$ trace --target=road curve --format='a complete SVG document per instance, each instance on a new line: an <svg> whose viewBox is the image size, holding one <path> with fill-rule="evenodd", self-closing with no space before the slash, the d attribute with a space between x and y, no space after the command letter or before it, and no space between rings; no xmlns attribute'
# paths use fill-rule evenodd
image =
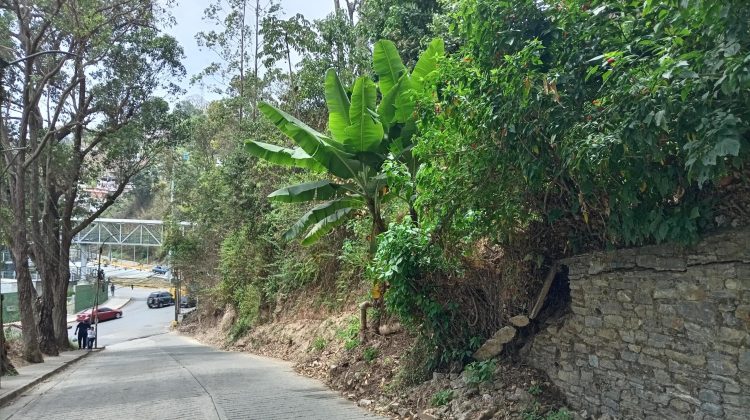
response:
<svg viewBox="0 0 750 420"><path fill-rule="evenodd" d="M166 332L172 309L146 310L144 301L138 299L123 308L125 315L122 319L103 323L101 338L107 345L106 350L93 354L27 392L13 403L0 409L0 419L78 419L82 418L113 419L321 419L329 420L370 419L379 417L365 411L326 388L318 381L300 376L293 372L289 363L242 353L220 351L178 334ZM133 291L134 297L140 298L142 293ZM145 333L150 336L138 339Z"/></svg>

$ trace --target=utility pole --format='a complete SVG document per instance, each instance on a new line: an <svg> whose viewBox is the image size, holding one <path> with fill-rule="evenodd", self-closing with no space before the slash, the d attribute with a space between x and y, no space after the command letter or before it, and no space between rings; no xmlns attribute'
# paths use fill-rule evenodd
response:
<svg viewBox="0 0 750 420"><path fill-rule="evenodd" d="M99 248L98 259L98 266L96 276L95 300L94 308L92 314L94 317L94 330L96 335L94 341L94 348L98 348L98 339L99 335L98 324L98 310L100 290L100 283L103 279L103 272L101 269L101 259L103 244L100 244Z"/></svg>
<svg viewBox="0 0 750 420"><path fill-rule="evenodd" d="M175 323L179 323L180 303L180 287L179 274L173 266L172 269L174 273L175 296Z"/></svg>

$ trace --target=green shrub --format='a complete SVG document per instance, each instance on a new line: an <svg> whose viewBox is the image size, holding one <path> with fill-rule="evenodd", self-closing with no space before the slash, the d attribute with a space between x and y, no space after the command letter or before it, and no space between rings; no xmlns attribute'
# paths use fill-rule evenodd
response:
<svg viewBox="0 0 750 420"><path fill-rule="evenodd" d="M454 392L449 389L445 389L447 390L442 390L435 393L430 400L430 404L435 407L443 406L450 402L454 397Z"/></svg>
<svg viewBox="0 0 750 420"><path fill-rule="evenodd" d="M467 382L471 384L477 384L493 380L496 365L494 360L488 360L486 361L469 363L465 369Z"/></svg>
<svg viewBox="0 0 750 420"><path fill-rule="evenodd" d="M250 330L257 319L259 313L260 301L260 294L254 286L250 285L246 285L235 290L232 296L233 303L237 310L237 319L230 329L228 336L229 341L233 342L239 339Z"/></svg>
<svg viewBox="0 0 750 420"><path fill-rule="evenodd" d="M529 388L528 392L533 396L537 396L541 395L542 391L542 388L538 385L533 385Z"/></svg>
<svg viewBox="0 0 750 420"><path fill-rule="evenodd" d="M669 241L690 242L710 226L712 205L722 197L721 180L740 176L749 159L750 109L746 92L750 84L746 63L750 42L746 36L750 10L744 1L566 1L544 8L536 0L459 0L454 3L447 22L461 47L439 66L441 85L436 103L424 108L415 154L421 159L418 206L426 210L419 222L443 224L458 238L494 237L504 246L514 246L514 237L532 221L541 219L556 239L552 244L545 235L539 250L555 245L568 250Z"/></svg>
<svg viewBox="0 0 750 420"><path fill-rule="evenodd" d="M412 346L407 350L401 359L400 368L391 384L390 388L395 389L399 389L418 384L429 379L432 372L435 368L437 359L436 354L436 348L433 341L424 336L419 336Z"/></svg>
<svg viewBox="0 0 750 420"><path fill-rule="evenodd" d="M435 283L428 280L430 275L450 272L454 269L442 255L440 248L431 242L430 232L415 226L408 218L399 224L391 224L388 231L381 235L376 253L368 269L368 275L376 284L387 283L388 287L385 296L386 309L397 316L406 327L418 331L422 336L431 337L431 346L438 346L442 351L450 341L462 342L466 341L449 331L452 308L441 305L434 299L435 291Z"/></svg>
<svg viewBox="0 0 750 420"><path fill-rule="evenodd" d="M351 350L357 347L360 343L359 338L360 322L358 317L352 315L346 325L337 331L336 336L344 342L344 346L346 350Z"/></svg>
<svg viewBox="0 0 750 420"><path fill-rule="evenodd" d="M371 363L376 359L379 354L379 350L376 348L372 347L368 347L364 349L363 354L363 358L367 363Z"/></svg>
<svg viewBox="0 0 750 420"><path fill-rule="evenodd" d="M243 336L249 331L252 326L252 321L247 317L241 317L234 323L230 329L229 333L228 338L230 342L234 342Z"/></svg>
<svg viewBox="0 0 750 420"><path fill-rule="evenodd" d="M573 418L572 414L564 408L559 409L550 411L545 414L539 414L540 406L539 402L535 401L522 412L522 420L572 420Z"/></svg>
<svg viewBox="0 0 750 420"><path fill-rule="evenodd" d="M313 341L311 345L311 348L317 352L320 352L326 347L327 343L324 337L316 337Z"/></svg>

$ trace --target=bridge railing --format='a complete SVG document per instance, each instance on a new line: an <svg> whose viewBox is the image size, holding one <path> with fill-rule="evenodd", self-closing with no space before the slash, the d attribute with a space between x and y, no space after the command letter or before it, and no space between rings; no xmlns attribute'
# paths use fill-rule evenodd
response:
<svg viewBox="0 0 750 420"><path fill-rule="evenodd" d="M160 220L115 219L97 219L74 237L73 242L79 244L104 245L123 245L153 247L162 247L164 238L164 222ZM183 222L179 224L183 229L191 224Z"/></svg>

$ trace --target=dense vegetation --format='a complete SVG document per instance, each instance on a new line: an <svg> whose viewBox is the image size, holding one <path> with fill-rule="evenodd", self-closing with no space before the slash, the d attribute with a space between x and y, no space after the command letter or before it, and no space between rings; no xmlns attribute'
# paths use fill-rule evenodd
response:
<svg viewBox="0 0 750 420"><path fill-rule="evenodd" d="M325 290L323 302L331 306L350 293L361 294L372 284L376 303L384 290L385 316L395 316L438 346L431 363L443 363L462 356L495 328L508 313L491 314L495 297L511 312L526 311L544 270L557 258L588 250L672 241L689 243L721 223L741 223L747 212L725 214L721 202L747 185L748 133L748 8L741 2L670 1L660 2L566 1L562 2L466 0L437 2L369 2L360 9L343 9L323 20L310 23L298 16L277 25L289 29L286 40L303 58L286 72L273 71L286 55L264 55L262 64L269 66L257 88L263 117L236 120L243 97L235 87L230 98L196 112L196 141L189 146L191 160L177 169L180 218L201 222L200 241L210 238L216 246L202 247L219 270L201 278L201 284L240 309L246 328L284 298L310 289ZM444 39L448 53L437 58L437 70L419 82L430 87L409 91L407 123L390 132L391 117L380 108L395 80L377 68L382 45L396 46L398 73L415 65L420 54L433 38ZM357 149L344 130L352 122L339 105L362 104L363 91L367 104L368 143ZM314 152L333 146L373 173L338 171L327 157ZM398 150L378 149L381 135L391 143L408 125L409 141ZM285 169L255 160L251 155L300 169ZM313 209L283 203L317 200ZM412 164L401 159L404 147ZM305 232L301 243L290 239ZM394 43L375 43L384 36ZM296 187L274 190L294 182Z"/></svg>
<svg viewBox="0 0 750 420"><path fill-rule="evenodd" d="M210 65L197 79L220 74L227 82L218 88L226 98L208 103L182 103L176 109L190 127L190 138L153 170L174 181L174 205L160 208L172 221L191 221L196 228L184 233L175 228L169 239L175 265L192 288L238 310L235 338L269 317L272 311L311 291L322 308L337 308L344 302L373 299L376 317L395 317L423 339L416 348L429 355L425 369L463 358L508 317L527 310L543 274L555 259L585 251L671 241L688 244L713 228L747 222L750 101L750 8L742 1L669 0L663 1L548 0L350 1L324 19L311 22L299 15L285 18L276 6L257 12L257 29L238 17L244 2L236 0L206 11L223 31L198 34L204 44L222 52L224 64ZM137 181L164 200L172 189L152 173L142 173ZM292 204L313 201L314 207Z"/></svg>

